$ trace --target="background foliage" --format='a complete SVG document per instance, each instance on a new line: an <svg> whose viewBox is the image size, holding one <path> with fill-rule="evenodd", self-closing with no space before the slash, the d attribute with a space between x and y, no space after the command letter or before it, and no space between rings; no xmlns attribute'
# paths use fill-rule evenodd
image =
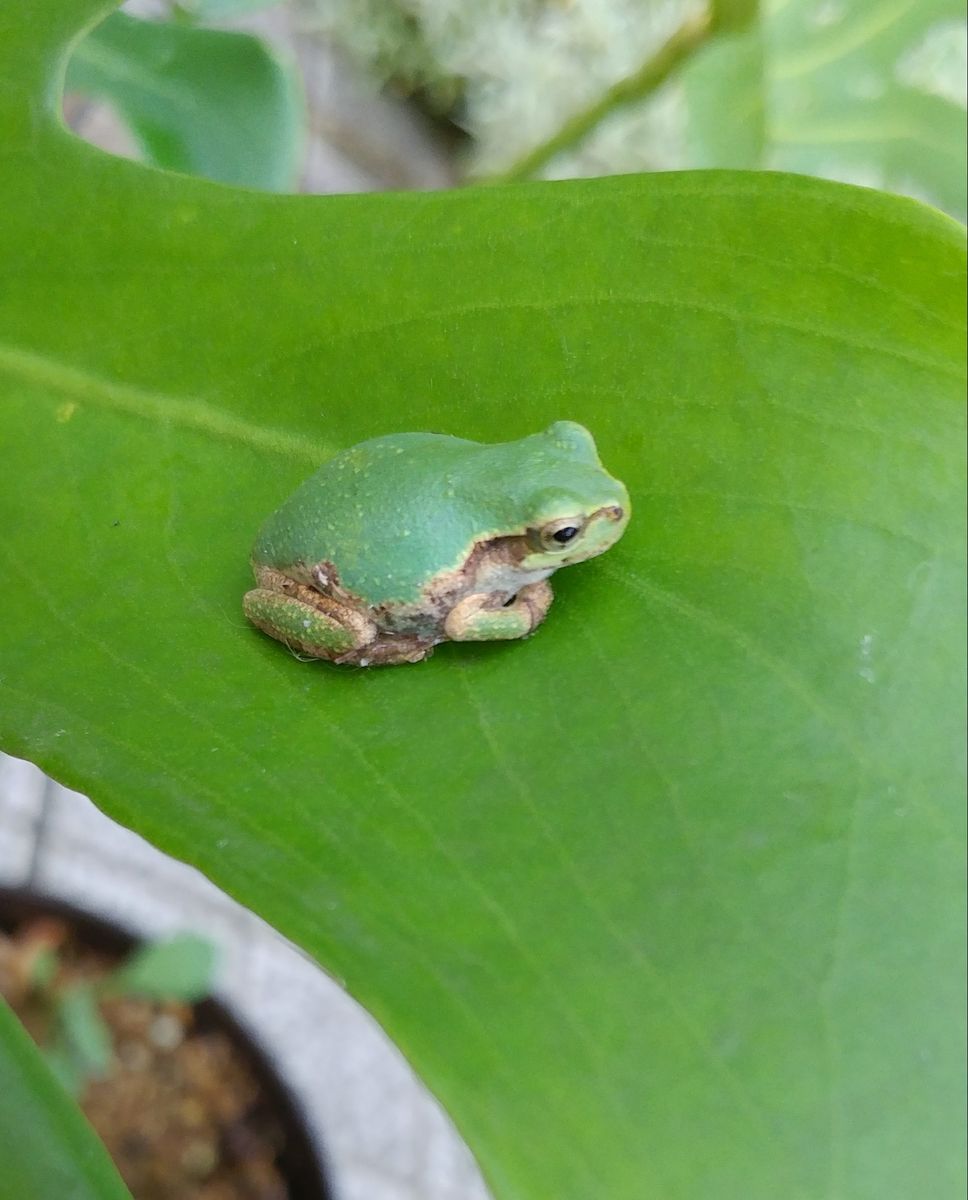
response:
<svg viewBox="0 0 968 1200"><path fill-rule="evenodd" d="M902 6L883 0L670 0L574 0L567 4L517 0L299 0L295 25L300 43L333 41L371 75L455 124L469 139L457 152L456 172L478 177L578 176L702 167L790 170L873 186L924 198L963 220L966 209L966 24L963 0L930 0ZM112 100L136 134L150 161L231 182L281 189L290 184L300 150L302 101L285 60L254 37L203 27L241 19L252 28L251 10L273 8L272 0L141 0L141 7L168 23L134 23L116 15L77 48L68 87ZM310 112L312 124L330 125L330 114ZM270 17L253 27L277 30Z"/></svg>
<svg viewBox="0 0 968 1200"><path fill-rule="evenodd" d="M965 16L963 0L930 0L906 6L875 0L714 0L709 4L631 0L576 0L564 5L532 0L362 0L301 0L309 27L324 28L371 70L405 88L420 88L437 108L451 114L472 136L467 162L475 176L519 171L536 148L552 144L563 129L577 132L585 112L597 115L591 127L572 137L532 169L553 177L692 167L786 169L885 188L929 199L960 218L965 214ZM669 74L656 82L642 68L705 10L711 18Z"/></svg>
<svg viewBox="0 0 968 1200"><path fill-rule="evenodd" d="M134 133L147 160L170 169L207 176L222 182L285 191L296 183L301 149L302 99L293 71L257 38L235 32L194 28L183 23L137 20L117 11L88 33L70 58L66 89L110 101Z"/></svg>
<svg viewBox="0 0 968 1200"><path fill-rule="evenodd" d="M9 590L0 635L0 740L213 879L310 951L377 1015L447 1105L476 1153L499 1200L678 1198L953 1195L962 1182L960 1077L962 828L959 755L963 728L963 231L911 201L799 178L730 172L603 179L424 195L300 198L242 192L113 160L72 139L53 115L67 41L107 7L88 0L46 0L2 16L0 251L9 282L0 294L0 394L5 481L0 487L0 549ZM606 558L562 574L549 622L523 644L444 647L421 667L351 672L299 662L246 626L239 611L250 541L262 517L328 452L391 428L437 428L488 441L517 437L564 416L587 422L636 504L629 534Z"/></svg>

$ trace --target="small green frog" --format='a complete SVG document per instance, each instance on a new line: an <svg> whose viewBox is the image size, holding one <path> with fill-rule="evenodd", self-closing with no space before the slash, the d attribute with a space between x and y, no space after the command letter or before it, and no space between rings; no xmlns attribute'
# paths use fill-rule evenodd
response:
<svg viewBox="0 0 968 1200"><path fill-rule="evenodd" d="M439 642L514 639L530 634L544 618L554 596L547 579L556 569L602 554L620 538L631 514L626 488L602 468L592 436L580 424L561 420L543 432L513 442L490 445L432 433L400 433L363 442L326 461L265 523L253 548L252 565L258 586L244 596L244 613L254 625L300 654L358 666L417 662L429 656Z"/></svg>

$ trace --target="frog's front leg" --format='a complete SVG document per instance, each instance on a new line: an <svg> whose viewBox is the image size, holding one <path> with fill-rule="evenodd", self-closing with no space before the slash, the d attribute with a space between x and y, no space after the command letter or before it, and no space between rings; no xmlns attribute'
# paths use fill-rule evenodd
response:
<svg viewBox="0 0 968 1200"><path fill-rule="evenodd" d="M444 631L448 638L455 641L509 640L523 637L536 628L544 618L553 598L553 591L546 580L523 586L509 603L502 605L496 602L493 594L473 593L463 598L450 612L445 620Z"/></svg>
<svg viewBox="0 0 968 1200"><path fill-rule="evenodd" d="M352 607L293 580L283 573L268 567L260 566L256 568L257 587L246 594L243 601L244 614L257 627L293 650L309 656L333 661L354 659L356 653L377 639L377 627L369 617Z"/></svg>

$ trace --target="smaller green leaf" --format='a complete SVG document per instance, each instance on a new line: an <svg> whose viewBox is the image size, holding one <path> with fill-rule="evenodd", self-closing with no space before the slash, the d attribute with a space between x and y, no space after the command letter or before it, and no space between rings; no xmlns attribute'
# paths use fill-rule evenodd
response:
<svg viewBox="0 0 968 1200"><path fill-rule="evenodd" d="M175 9L176 14L194 21L206 21L213 22L227 20L277 5L281 0L180 0Z"/></svg>
<svg viewBox="0 0 968 1200"><path fill-rule="evenodd" d="M687 137L690 164L701 167L738 167L785 170L867 184L924 198L962 219L966 210L966 123L964 89L965 26L963 6L948 0L929 0L886 8L882 0L806 0L802 3L763 5L756 20L752 0L714 0L713 28L727 35L712 38L680 73L688 108Z"/></svg>
<svg viewBox="0 0 968 1200"><path fill-rule="evenodd" d="M30 983L32 988L43 993L49 988L58 970L59 962L57 952L52 948L47 948L40 951L33 960L30 970Z"/></svg>
<svg viewBox="0 0 968 1200"><path fill-rule="evenodd" d="M228 183L283 192L294 185L301 157L304 108L295 74L259 40L246 34L197 28L189 24L146 22L115 12L76 47L68 68L67 89L109 101L133 132L150 164Z"/></svg>
<svg viewBox="0 0 968 1200"><path fill-rule="evenodd" d="M87 1075L70 1048L63 1039L61 1039L41 1048L43 1059L62 1087L74 1097L79 1097L84 1085Z"/></svg>
<svg viewBox="0 0 968 1200"><path fill-rule="evenodd" d="M112 992L153 998L193 1002L205 997L211 990L216 962L216 948L205 939L189 934L181 934L143 947L134 953L124 965L112 974L106 986Z"/></svg>
<svg viewBox="0 0 968 1200"><path fill-rule="evenodd" d="M69 1197L73 1200L132 1200L103 1146L44 1061L40 1053L6 1003L0 997L0 1127L3 1131L3 1145L0 1160L0 1200L23 1200L28 1197Z"/></svg>
<svg viewBox="0 0 968 1200"><path fill-rule="evenodd" d="M73 1091L77 1091L89 1076L103 1076L109 1069L112 1058L111 1034L98 1009L94 991L90 985L78 985L64 992L57 1001L57 1022L55 1039L48 1053L48 1061L63 1082Z"/></svg>

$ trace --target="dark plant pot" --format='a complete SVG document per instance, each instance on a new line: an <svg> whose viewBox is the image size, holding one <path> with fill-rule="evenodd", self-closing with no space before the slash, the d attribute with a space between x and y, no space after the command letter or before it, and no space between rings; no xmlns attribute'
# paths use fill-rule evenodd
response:
<svg viewBox="0 0 968 1200"><path fill-rule="evenodd" d="M194 1014L193 1029L200 1034L221 1032L231 1044L232 1048L249 1067L260 1088L262 1098L261 1109L271 1111L282 1130L283 1140L275 1162L289 1189L289 1200L335 1200L320 1155L292 1094L278 1075L269 1057L242 1023L222 1002L209 998L190 1006ZM68 924L79 940L105 957L123 959L143 941L136 935L106 919L86 912L63 900L32 893L26 890L0 887L0 930L9 934L26 921L46 917L58 919Z"/></svg>

